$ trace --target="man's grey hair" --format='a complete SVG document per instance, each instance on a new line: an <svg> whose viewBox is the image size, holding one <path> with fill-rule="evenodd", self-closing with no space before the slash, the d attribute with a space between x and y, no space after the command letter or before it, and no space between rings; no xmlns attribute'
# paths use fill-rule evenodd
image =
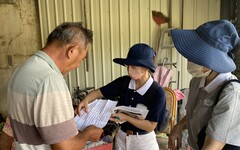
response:
<svg viewBox="0 0 240 150"><path fill-rule="evenodd" d="M91 30L84 28L81 22L65 22L56 27L49 35L47 39L47 45L51 43L56 40L61 42L64 44L70 44L77 38L75 37L79 37L80 40L84 40L85 44L85 45L92 44L93 40L93 34Z"/></svg>

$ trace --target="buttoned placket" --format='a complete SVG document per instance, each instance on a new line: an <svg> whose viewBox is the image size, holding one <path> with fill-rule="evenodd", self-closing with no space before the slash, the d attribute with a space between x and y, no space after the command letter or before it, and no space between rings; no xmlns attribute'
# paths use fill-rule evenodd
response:
<svg viewBox="0 0 240 150"><path fill-rule="evenodd" d="M131 105L133 100L134 100L135 94L137 91L135 89L131 98L130 107L133 105Z"/></svg>

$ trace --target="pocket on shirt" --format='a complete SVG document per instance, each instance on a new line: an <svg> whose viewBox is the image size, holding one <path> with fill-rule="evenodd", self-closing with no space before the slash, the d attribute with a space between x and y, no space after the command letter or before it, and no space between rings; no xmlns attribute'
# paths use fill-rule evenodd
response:
<svg viewBox="0 0 240 150"><path fill-rule="evenodd" d="M201 102L201 106L204 107L210 107L210 108L214 107L214 101L211 99L205 99Z"/></svg>

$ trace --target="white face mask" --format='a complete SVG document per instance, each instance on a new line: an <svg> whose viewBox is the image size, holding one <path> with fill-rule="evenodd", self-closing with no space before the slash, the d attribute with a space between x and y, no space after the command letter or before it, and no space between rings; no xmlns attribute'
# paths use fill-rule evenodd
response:
<svg viewBox="0 0 240 150"><path fill-rule="evenodd" d="M142 67L136 66L130 66L132 65L128 66L128 73L131 78L135 80L137 80L141 78L143 76L144 72L142 71Z"/></svg>
<svg viewBox="0 0 240 150"><path fill-rule="evenodd" d="M206 77L210 74L212 70L210 69L204 72L204 70L206 67L198 65L189 61L187 63L187 69L190 74L195 77Z"/></svg>

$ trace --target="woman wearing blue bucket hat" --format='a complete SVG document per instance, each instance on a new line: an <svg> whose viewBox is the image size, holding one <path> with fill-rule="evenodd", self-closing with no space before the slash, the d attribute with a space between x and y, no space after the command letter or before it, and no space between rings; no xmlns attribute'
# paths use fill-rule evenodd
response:
<svg viewBox="0 0 240 150"><path fill-rule="evenodd" d="M139 107L148 109L148 113L145 119L140 119L132 117L122 113L113 114L110 120L116 122L125 122L120 124L120 129L117 133L115 137L115 150L158 150L159 148L154 130L158 123L162 124L165 120L166 103L165 94L163 88L155 81L153 79L150 73L155 71L154 60L155 53L153 49L149 46L143 43L139 43L132 46L128 53L127 58L115 58L113 61L116 63L127 67L128 75L120 77L106 85L89 93L80 103L78 107L78 115L82 108L88 109L88 103L96 99L102 98L104 97L108 99L114 99L115 97L119 97L118 102L118 106L124 105L122 106Z"/></svg>
<svg viewBox="0 0 240 150"><path fill-rule="evenodd" d="M191 149L196 150L200 149L209 150L218 150L222 149L229 150L235 150L240 149L240 102L240 84L235 82L229 82L223 89L223 84L232 79L238 79L232 73L236 68L235 64L232 58L232 54L233 50L239 47L239 36L233 24L226 20L215 20L203 24L194 30L172 30L171 32L174 44L178 52L188 60L187 68L188 72L194 76L190 82L188 100L186 107L186 116L176 124L169 137L169 149L176 149L181 147L181 130L188 129L189 136L188 141ZM223 90L220 93L221 86Z"/></svg>

